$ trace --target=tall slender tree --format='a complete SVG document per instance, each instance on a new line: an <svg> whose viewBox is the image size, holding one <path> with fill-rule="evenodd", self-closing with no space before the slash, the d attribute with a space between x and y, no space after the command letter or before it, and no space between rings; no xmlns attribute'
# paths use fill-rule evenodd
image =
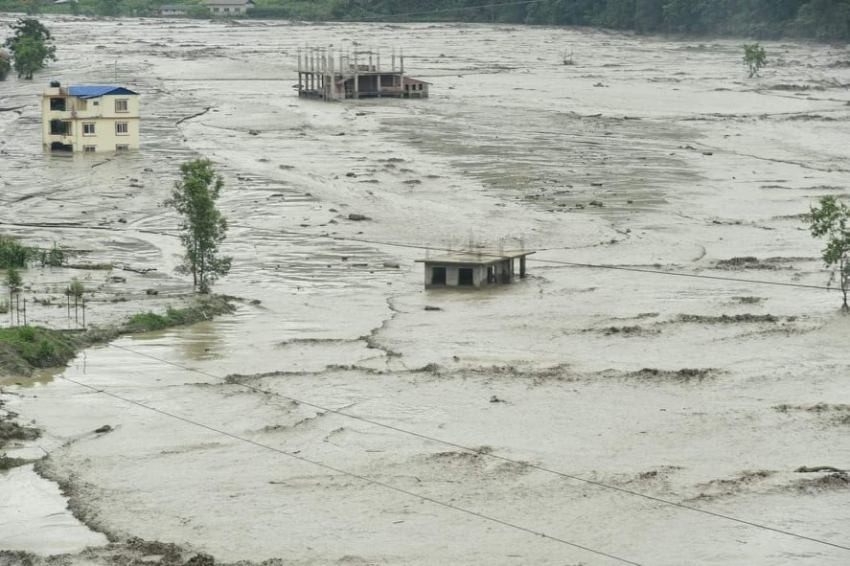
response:
<svg viewBox="0 0 850 566"><path fill-rule="evenodd" d="M837 278L843 298L842 308L846 313L850 308L848 304L848 292L850 292L850 207L833 196L827 196L820 199L819 206L812 206L809 218L809 228L814 237L826 239L826 245L822 252L822 258L825 264L832 269L830 284Z"/></svg>
<svg viewBox="0 0 850 566"><path fill-rule="evenodd" d="M182 179L176 183L171 198L166 201L166 205L174 208L182 217L180 225L181 239L185 252L183 264L180 268L181 272L192 274L194 288L201 293L209 293L212 285L218 278L227 274L230 270L232 258L219 256L219 246L226 239L227 222L216 206L216 201L219 197L224 185L223 179L215 171L211 162L206 159L198 159L184 163L180 167Z"/></svg>

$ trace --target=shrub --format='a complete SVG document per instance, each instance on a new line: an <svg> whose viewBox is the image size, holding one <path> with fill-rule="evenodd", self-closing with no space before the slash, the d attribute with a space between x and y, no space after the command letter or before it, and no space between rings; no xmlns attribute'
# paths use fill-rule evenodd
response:
<svg viewBox="0 0 850 566"><path fill-rule="evenodd" d="M150 312L146 313L139 313L132 316L127 323L127 330L131 332L146 332L164 329L170 325L168 319L164 316Z"/></svg>
<svg viewBox="0 0 850 566"><path fill-rule="evenodd" d="M34 250L19 243L16 239L9 237L0 235L0 269L15 268L25 268L28 262L33 256Z"/></svg>
<svg viewBox="0 0 850 566"><path fill-rule="evenodd" d="M40 368L45 368L63 365L73 358L76 352L76 345L72 338L64 335L60 332L32 326L24 326L20 327L0 329L0 342L10 348L14 353L33 367Z"/></svg>

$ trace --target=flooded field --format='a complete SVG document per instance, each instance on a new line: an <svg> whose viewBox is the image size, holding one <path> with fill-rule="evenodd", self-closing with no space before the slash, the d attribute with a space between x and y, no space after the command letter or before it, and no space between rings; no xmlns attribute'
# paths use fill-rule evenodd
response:
<svg viewBox="0 0 850 566"><path fill-rule="evenodd" d="M850 48L785 42L765 43L771 62L760 79L747 79L739 40L674 40L584 30L475 25L315 24L44 18L57 40L59 60L33 82L0 82L0 231L46 247L57 241L78 251L80 264L114 263L114 270L34 269L26 274L32 321L55 327L70 326L61 289L76 275L94 292L87 306L88 323L107 323L184 299L191 283L173 272L181 256L174 213L163 206L183 160L206 155L226 177L221 207L232 225L224 251L234 257L233 271L215 290L244 299L234 315L191 327L129 337L84 352L60 375L4 382L5 407L43 430L42 438L9 454L48 459L0 474L0 548L46 555L98 547L86 559L118 564L122 558L102 545L138 537L229 562L279 559L282 564L647 565L844 565L850 562L850 476L840 471L797 471L813 467L850 468L850 391L848 387L850 319L839 314L840 295L818 288L829 280L802 217L820 195L849 196ZM50 78L66 84L119 82L142 93L142 151L128 154L58 157L42 153L38 96ZM306 44L351 45L404 50L410 75L431 82L431 99L325 103L298 99L293 88L297 49ZM424 291L418 258L469 244L533 249L528 278L515 285L473 293Z"/></svg>

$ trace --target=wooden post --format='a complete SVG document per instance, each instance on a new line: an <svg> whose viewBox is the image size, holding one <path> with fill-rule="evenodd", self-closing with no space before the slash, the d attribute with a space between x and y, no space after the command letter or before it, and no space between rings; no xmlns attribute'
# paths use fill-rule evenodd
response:
<svg viewBox="0 0 850 566"><path fill-rule="evenodd" d="M520 259L520 278L525 278L526 276L526 256L521 256Z"/></svg>
<svg viewBox="0 0 850 566"><path fill-rule="evenodd" d="M300 48L298 50L298 92L301 96L303 92L302 73L302 52Z"/></svg>

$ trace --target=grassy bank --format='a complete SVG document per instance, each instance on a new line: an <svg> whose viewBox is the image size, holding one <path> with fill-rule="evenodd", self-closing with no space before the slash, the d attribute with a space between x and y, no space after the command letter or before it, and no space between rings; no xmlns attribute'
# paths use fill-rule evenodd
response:
<svg viewBox="0 0 850 566"><path fill-rule="evenodd" d="M162 315L148 312L135 315L121 325L93 328L83 333L71 333L39 327L28 326L0 329L0 376L28 376L38 369L62 367L74 358L81 349L94 344L105 343L122 335L157 330L209 320L218 315L231 313L236 309L228 297L200 296L184 308L170 308ZM8 457L3 450L9 444L30 441L39 437L39 430L23 426L14 421L16 414L2 410L3 404L0 399L0 471L29 463L29 460Z"/></svg>
<svg viewBox="0 0 850 566"><path fill-rule="evenodd" d="M94 327L86 332L75 333L30 326L0 329L0 376L28 376L38 369L62 367L72 360L81 349L94 344L105 343L125 334L139 333L186 325L211 319L219 315L231 313L236 309L228 298L217 296L199 296L184 308L169 308L163 315L150 312L136 314L120 326Z"/></svg>

